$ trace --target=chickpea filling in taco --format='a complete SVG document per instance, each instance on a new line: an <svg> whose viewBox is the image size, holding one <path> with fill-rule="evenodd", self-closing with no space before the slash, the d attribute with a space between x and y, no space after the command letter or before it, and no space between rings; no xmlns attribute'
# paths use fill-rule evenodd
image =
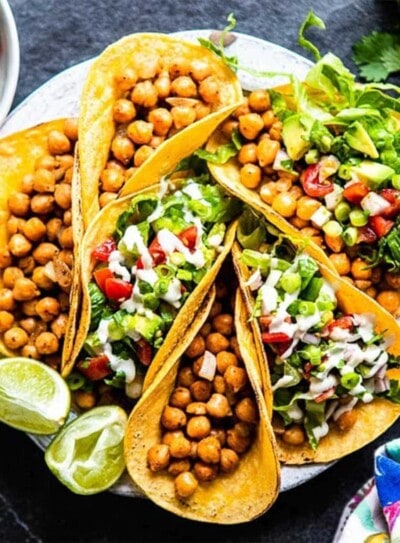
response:
<svg viewBox="0 0 400 543"><path fill-rule="evenodd" d="M185 311L185 304L197 287L206 284L209 272L219 262L218 258L226 250L226 238L227 226L240 211L241 205L239 201L227 195L221 187L211 182L208 173L183 179L165 180L161 183L159 192L148 192L124 199L127 203L119 216L112 236L97 244L92 244L91 263L94 267L88 290L90 298L91 315L90 328L83 347L88 356L77 363L77 369L90 381L102 381L116 389L124 389L128 397L137 399L141 394L145 372L159 349L168 340L168 332L180 313ZM195 315L187 314L184 324L188 324ZM107 213L98 220L107 220ZM184 330L178 330L176 334L181 334Z"/></svg>
<svg viewBox="0 0 400 543"><path fill-rule="evenodd" d="M343 313L338 304L338 298L334 289L321 273L319 263L306 253L295 248L287 238L279 238L271 245L265 245L265 250L244 249L240 257L241 262L247 266L251 273L246 284L254 294L254 304L252 318L258 322L262 341L269 352L270 371L273 395L274 428L286 444L303 446L307 439L313 451L317 448L321 439L329 433L332 425L343 431L350 431L357 418L356 406L361 403L368 404L378 397L400 403L398 381L388 379L387 370L400 365L399 359L387 351L390 341L383 333L377 333L375 326L376 316L367 306L364 313Z"/></svg>
<svg viewBox="0 0 400 543"><path fill-rule="evenodd" d="M213 148L222 142L221 137L233 138L239 148L235 159L236 171L234 182L223 165L211 164L213 175L221 181L226 171L226 186L237 184L248 202L257 195L259 203L271 211L270 218L274 222L274 213L285 219L304 236L311 239L325 251L337 272L365 292L396 317L400 315L400 130L400 100L371 85L360 85L337 57L327 54L310 70L303 84L292 78L290 87L253 91L246 98L243 104L221 127L218 142L214 141Z"/></svg>

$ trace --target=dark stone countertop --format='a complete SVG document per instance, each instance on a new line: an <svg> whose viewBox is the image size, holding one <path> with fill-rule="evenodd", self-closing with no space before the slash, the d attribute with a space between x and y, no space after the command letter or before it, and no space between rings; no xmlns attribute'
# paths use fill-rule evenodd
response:
<svg viewBox="0 0 400 543"><path fill-rule="evenodd" d="M75 496L57 482L45 466L42 452L23 434L1 424L0 509L0 541L7 543L94 542L98 543L207 541L218 543L287 543L291 542L326 543L331 541L343 508L348 500L372 473L372 452L377 445L398 435L399 424L376 442L344 459L320 476L298 488L281 495L268 513L250 524L228 527L197 523L177 518L147 501L124 498L107 493L90 497ZM10 0L18 28L21 48L21 73L14 106L49 78L66 68L97 54L108 44L126 34L141 31L167 32L185 29L223 27L227 13L234 12L238 21L237 30L263 38L304 54L297 44L297 29L310 8L325 20L327 27L325 32L315 29L309 33L324 52L330 50L338 55L354 70L351 60L351 45L362 35L374 29L390 30L399 18L396 4L388 0L306 0L246 0L221 3L207 0L133 2L126 0L66 0L62 2L54 0Z"/></svg>

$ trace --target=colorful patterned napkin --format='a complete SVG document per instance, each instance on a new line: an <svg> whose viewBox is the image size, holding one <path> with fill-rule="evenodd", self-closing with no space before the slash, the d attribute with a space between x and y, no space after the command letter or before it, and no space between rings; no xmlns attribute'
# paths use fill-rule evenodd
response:
<svg viewBox="0 0 400 543"><path fill-rule="evenodd" d="M337 531L334 538L333 543L400 543L400 439L396 439L380 447L375 452L374 477L367 481L346 506L342 514Z"/></svg>

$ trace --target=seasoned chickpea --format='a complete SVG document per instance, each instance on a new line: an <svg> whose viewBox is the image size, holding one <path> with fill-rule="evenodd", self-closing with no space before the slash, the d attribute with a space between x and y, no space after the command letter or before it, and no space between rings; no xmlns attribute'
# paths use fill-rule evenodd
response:
<svg viewBox="0 0 400 543"><path fill-rule="evenodd" d="M131 139L125 136L117 134L114 138L111 145L111 150L115 158L125 165L129 163L132 158L135 151L135 147Z"/></svg>
<svg viewBox="0 0 400 543"><path fill-rule="evenodd" d="M191 449L191 443L186 437L182 436L171 440L169 445L170 451L171 456L178 458L184 458L190 455Z"/></svg>
<svg viewBox="0 0 400 543"><path fill-rule="evenodd" d="M254 143L247 143L242 146L239 151L237 158L240 164L245 165L243 164L252 163L254 164L257 163L257 145Z"/></svg>
<svg viewBox="0 0 400 543"><path fill-rule="evenodd" d="M242 361L242 356L240 350L238 341L236 336L232 336L230 339L230 346L238 360Z"/></svg>
<svg viewBox="0 0 400 543"><path fill-rule="evenodd" d="M57 161L57 169L60 171L64 171L70 169L74 164L74 156L71 154L65 154L63 155L59 155L56 157ZM57 171L56 176L60 175ZM61 179L62 175L60 178Z"/></svg>
<svg viewBox="0 0 400 543"><path fill-rule="evenodd" d="M60 339L65 335L67 326L68 318L67 314L61 313L52 321L50 327L51 331L55 334L58 339Z"/></svg>
<svg viewBox="0 0 400 543"><path fill-rule="evenodd" d="M36 309L37 314L44 322L48 322L52 320L59 315L60 311L60 305L59 301L55 298L51 297L44 297L37 302Z"/></svg>
<svg viewBox="0 0 400 543"><path fill-rule="evenodd" d="M35 318L31 317L26 317L28 318L24 318L19 321L19 325L29 334L31 334L36 330L37 326L37 321Z"/></svg>
<svg viewBox="0 0 400 543"><path fill-rule="evenodd" d="M175 477L181 473L184 472L190 471L191 466L190 461L189 459L185 458L186 459L172 460L170 463L168 467L168 473L169 473Z"/></svg>
<svg viewBox="0 0 400 543"><path fill-rule="evenodd" d="M213 318L212 323L213 329L217 332L226 336L230 336L233 331L233 319L232 315L223 313L218 315Z"/></svg>
<svg viewBox="0 0 400 543"><path fill-rule="evenodd" d="M206 339L206 348L215 355L221 351L227 350L229 346L229 340L219 332L213 332L208 335Z"/></svg>
<svg viewBox="0 0 400 543"><path fill-rule="evenodd" d="M192 341L188 348L186 350L184 354L190 358L196 358L203 355L205 350L205 342L204 338L200 335L197 335Z"/></svg>
<svg viewBox="0 0 400 543"><path fill-rule="evenodd" d="M398 292L390 290L385 290L380 292L379 292L376 298L377 302L385 309L390 313L397 315L399 309L400 301Z"/></svg>
<svg viewBox="0 0 400 543"><path fill-rule="evenodd" d="M228 139L231 139L232 135L234 131L238 130L239 126L239 122L230 118L228 119L222 123L221 127L221 131L224 136Z"/></svg>
<svg viewBox="0 0 400 543"><path fill-rule="evenodd" d="M16 279L13 290L12 289L13 298L18 301L26 301L31 300L36 297L40 294L40 290L38 289L36 284L30 279L24 277Z"/></svg>
<svg viewBox="0 0 400 543"><path fill-rule="evenodd" d="M196 118L196 112L193 107L186 105L178 105L171 108L171 114L174 126L178 130L186 127L195 122Z"/></svg>
<svg viewBox="0 0 400 543"><path fill-rule="evenodd" d="M136 116L136 109L132 101L127 99L122 98L117 100L114 104L113 109L113 117L115 122L120 123L128 123L132 121Z"/></svg>
<svg viewBox="0 0 400 543"><path fill-rule="evenodd" d="M209 316L210 317L212 318L218 315L222 312L222 304L217 299L213 304L210 311Z"/></svg>
<svg viewBox="0 0 400 543"><path fill-rule="evenodd" d="M115 192L103 192L99 197L99 204L100 208L102 208L112 201L114 201L118 196L119 195Z"/></svg>
<svg viewBox="0 0 400 543"><path fill-rule="evenodd" d="M106 169L101 172L100 178L102 185L102 190L108 192L118 192L122 186L124 182L124 177L123 173L115 169Z"/></svg>
<svg viewBox="0 0 400 543"><path fill-rule="evenodd" d="M68 153L71 151L71 143L68 138L63 132L56 130L52 130L48 136L48 147L51 154L56 155Z"/></svg>
<svg viewBox="0 0 400 543"><path fill-rule="evenodd" d="M74 400L78 407L83 410L88 410L93 408L96 404L96 397L94 392L86 391L82 390L78 390L74 392ZM98 405L101 405L101 402L99 400Z"/></svg>
<svg viewBox="0 0 400 543"><path fill-rule="evenodd" d="M298 425L294 424L285 429L282 438L284 442L290 445L294 445L298 446L303 444L305 441L305 436L303 428Z"/></svg>
<svg viewBox="0 0 400 543"><path fill-rule="evenodd" d="M289 218L294 216L296 212L297 204L296 200L290 192L279 192L273 199L272 204L272 208L278 213L285 218Z"/></svg>
<svg viewBox="0 0 400 543"><path fill-rule="evenodd" d="M181 97L192 98L197 96L197 87L195 83L190 76L180 76L176 78L171 82L171 93Z"/></svg>
<svg viewBox="0 0 400 543"><path fill-rule="evenodd" d="M253 91L249 95L248 99L249 101L249 105L252 110L256 112L263 112L269 109L271 104L269 95L267 90L262 89L258 89Z"/></svg>
<svg viewBox="0 0 400 543"><path fill-rule="evenodd" d="M75 118L67 118L66 120L65 118L63 129L64 133L69 140L73 141L77 141L78 137L78 120Z"/></svg>
<svg viewBox="0 0 400 543"><path fill-rule="evenodd" d="M197 452L198 455L201 460L207 463L215 464L220 462L221 445L219 441L215 436L209 436L204 438L198 443Z"/></svg>
<svg viewBox="0 0 400 543"><path fill-rule="evenodd" d="M334 253L339 253L343 250L344 246L344 242L341 236L339 235L335 236L331 236L327 234L325 234L324 239L325 245Z"/></svg>
<svg viewBox="0 0 400 543"><path fill-rule="evenodd" d="M220 91L220 86L217 79L211 75L204 79L200 82L198 90L199 94L203 100L207 103L211 104L215 104L219 101Z"/></svg>
<svg viewBox="0 0 400 543"><path fill-rule="evenodd" d="M142 146L138 148L134 156L134 164L137 168L141 166L150 156L154 151L154 150L151 146L147 145L142 145Z"/></svg>
<svg viewBox="0 0 400 543"><path fill-rule="evenodd" d="M20 190L24 193L30 195L33 191L33 177L34 179L33 173L29 173L24 175L21 181L21 186Z"/></svg>
<svg viewBox="0 0 400 543"><path fill-rule="evenodd" d="M47 223L46 227L47 233L47 237L49 241L53 241L57 239L58 235L59 232L62 226L62 220L59 218L51 218Z"/></svg>
<svg viewBox="0 0 400 543"><path fill-rule="evenodd" d="M188 436L194 439L200 440L206 437L210 434L211 429L211 425L210 421L207 416L201 415L197 415L199 416L194 416L189 419L186 429L186 432Z"/></svg>
<svg viewBox="0 0 400 543"><path fill-rule="evenodd" d="M248 380L247 374L244 368L236 366L230 365L224 373L224 378L226 383L228 387L232 392L236 393L242 389L247 384Z"/></svg>
<svg viewBox="0 0 400 543"><path fill-rule="evenodd" d="M276 197L277 193L276 187L275 187L273 182L268 182L262 184L259 190L259 193L262 200L266 203L270 205L272 205L273 202L275 197Z"/></svg>
<svg viewBox="0 0 400 543"><path fill-rule="evenodd" d="M179 370L177 381L179 385L179 386L188 387L196 380L196 377L192 370L192 368L188 366L185 366Z"/></svg>
<svg viewBox="0 0 400 543"><path fill-rule="evenodd" d="M136 84L138 77L138 75L135 69L130 67L124 67L120 72L115 78L118 86L121 91L126 91L132 88Z"/></svg>
<svg viewBox="0 0 400 543"><path fill-rule="evenodd" d="M372 272L371 268L368 267L368 263L362 259L361 258L357 258L352 262L351 267L351 273L354 279L363 280L368 280L372 277Z"/></svg>
<svg viewBox="0 0 400 543"><path fill-rule="evenodd" d="M22 230L24 235L31 241L38 241L43 238L46 234L46 225L37 217L32 217L26 221L24 225Z"/></svg>
<svg viewBox="0 0 400 543"><path fill-rule="evenodd" d="M190 386L190 391L194 400L201 401L206 401L210 398L212 390L212 383L202 379L200 379L193 382Z"/></svg>
<svg viewBox="0 0 400 543"><path fill-rule="evenodd" d="M238 402L235 407L235 413L239 420L245 422L249 423L253 423L257 422L258 418L258 411L257 406L255 402L252 398L246 397Z"/></svg>
<svg viewBox="0 0 400 543"><path fill-rule="evenodd" d="M23 229L26 222L25 219L11 215L7 222L7 232L10 236L18 232L23 233Z"/></svg>
<svg viewBox="0 0 400 543"><path fill-rule="evenodd" d="M355 280L354 283L357 288L363 291L365 291L372 286L372 282L371 281L363 280Z"/></svg>
<svg viewBox="0 0 400 543"><path fill-rule="evenodd" d="M18 259L18 267L23 271L24 275L30 275L33 271L35 267L35 261L33 257L31 256L26 256Z"/></svg>
<svg viewBox="0 0 400 543"><path fill-rule="evenodd" d="M342 431L346 431L353 427L357 420L357 414L356 410L352 409L350 410L345 412L340 415L335 422L340 430Z"/></svg>
<svg viewBox="0 0 400 543"><path fill-rule="evenodd" d="M54 197L55 201L59 207L60 207L64 210L68 210L71 206L72 201L71 194L71 185L67 183L60 183L55 186Z"/></svg>
<svg viewBox="0 0 400 543"><path fill-rule="evenodd" d="M23 235L19 233L12 235L8 243L8 248L12 255L19 257L23 257L27 255L31 251L32 247L31 242Z"/></svg>
<svg viewBox="0 0 400 543"><path fill-rule="evenodd" d="M247 163L240 168L240 180L243 185L249 189L253 189L257 188L261 181L262 177L262 172L259 166L251 163Z"/></svg>
<svg viewBox="0 0 400 543"><path fill-rule="evenodd" d="M233 353L229 351L220 351L216 356L217 367L218 371L223 375L228 367L229 366L238 366L239 363L236 355Z"/></svg>
<svg viewBox="0 0 400 543"><path fill-rule="evenodd" d="M15 192L9 196L8 201L8 208L11 213L19 217L25 217L29 213L30 205L30 199L29 195L22 192Z"/></svg>
<svg viewBox="0 0 400 543"><path fill-rule="evenodd" d="M279 141L281 140L282 126L282 122L278 120L271 125L271 126L269 130L269 135L271 139Z"/></svg>
<svg viewBox="0 0 400 543"><path fill-rule="evenodd" d="M156 89L152 82L147 80L138 82L134 88L131 94L131 99L134 104L148 108L154 107L157 103L158 99L158 94Z"/></svg>
<svg viewBox="0 0 400 543"><path fill-rule="evenodd" d="M22 310L24 314L25 315L29 317L37 316L36 315L36 308L37 300L30 300L22 303Z"/></svg>
<svg viewBox="0 0 400 543"><path fill-rule="evenodd" d="M21 269L17 267L13 266L9 267L4 270L2 280L3 278L3 285L4 287L12 289L14 287L15 283L16 280L23 277L23 273Z"/></svg>
<svg viewBox="0 0 400 543"><path fill-rule="evenodd" d="M5 344L7 348L14 350L19 349L28 343L28 336L26 332L22 328L18 327L12 327L4 333L3 339Z"/></svg>
<svg viewBox="0 0 400 543"><path fill-rule="evenodd" d="M3 333L8 330L14 325L15 319L13 314L7 311L1 310L0 313L0 332Z"/></svg>
<svg viewBox="0 0 400 543"><path fill-rule="evenodd" d="M191 63L190 68L190 72L193 78L197 81L201 81L210 75L211 75L212 69L208 62L202 59L194 59Z"/></svg>
<svg viewBox="0 0 400 543"><path fill-rule="evenodd" d="M208 414L212 417L217 418L223 418L232 414L231 409L226 396L222 394L214 393L208 401L206 405Z"/></svg>
<svg viewBox="0 0 400 543"><path fill-rule="evenodd" d="M322 204L316 200L312 198L307 196L303 196L297 200L297 207L296 214L299 218L304 220L309 221L311 217L314 213Z"/></svg>
<svg viewBox="0 0 400 543"><path fill-rule="evenodd" d="M34 172L33 177L33 187L36 192L43 193L54 192L56 182L56 178L54 170L49 170L44 168L40 168Z"/></svg>
<svg viewBox="0 0 400 543"><path fill-rule="evenodd" d="M193 415L206 415L207 413L206 403L197 401L199 402L191 402L187 405L186 409L186 413Z"/></svg>
<svg viewBox="0 0 400 543"><path fill-rule="evenodd" d="M57 246L52 243L47 242L43 242L36 247L33 252L33 257L38 264L44 265L55 257L59 252Z"/></svg>
<svg viewBox="0 0 400 543"><path fill-rule="evenodd" d="M187 498L194 494L198 486L198 482L194 475L188 471L187 472L183 472L178 475L175 480L175 488L176 494L182 498Z"/></svg>
<svg viewBox="0 0 400 543"><path fill-rule="evenodd" d="M251 443L251 437L249 436L242 435L237 431L236 426L232 429L227 430L227 443L230 448L237 453L240 454L246 451L249 447Z"/></svg>
<svg viewBox="0 0 400 543"><path fill-rule="evenodd" d="M199 333L203 338L207 337L211 332L212 328L211 323L207 322L206 323L205 322L201 328L200 327Z"/></svg>
<svg viewBox="0 0 400 543"><path fill-rule="evenodd" d="M45 267L41 266L37 266L33 271L32 277L32 281L41 289L45 290L49 290L53 288L54 287L54 283L49 277L46 272L46 271Z"/></svg>
<svg viewBox="0 0 400 543"><path fill-rule="evenodd" d="M393 288L394 289L400 289L400 275L399 273L389 272L389 271L385 273L385 280L389 287ZM377 282L374 277L370 277L374 283L378 283L380 279L380 277ZM374 274L375 270L380 271L379 268L374 268L376 269L371 270Z"/></svg>
<svg viewBox="0 0 400 543"><path fill-rule="evenodd" d="M258 161L259 165L262 167L270 165L273 163L280 148L280 144L278 141L270 139L265 137L259 142L256 148L256 154Z"/></svg>
<svg viewBox="0 0 400 543"><path fill-rule="evenodd" d="M169 402L171 406L180 408L184 410L191 401L191 397L190 390L184 386L175 388L170 397Z"/></svg>
<svg viewBox="0 0 400 543"><path fill-rule="evenodd" d="M275 116L273 111L269 109L263 113L262 112L262 117L264 125L264 126L266 129L270 129L277 119Z"/></svg>
<svg viewBox="0 0 400 543"><path fill-rule="evenodd" d="M163 434L162 439L162 443L167 444L165 445L170 445L171 441L176 438L179 437L183 437L184 435L182 430L177 430L173 431L168 431Z"/></svg>
<svg viewBox="0 0 400 543"><path fill-rule="evenodd" d="M242 135L248 140L252 140L256 139L259 134L264 127L263 121L260 115L256 113L250 113L239 116L239 130Z"/></svg>
<svg viewBox="0 0 400 543"><path fill-rule="evenodd" d="M153 136L149 143L149 146L154 149L155 149L161 145L165 140L165 137L161 136Z"/></svg>
<svg viewBox="0 0 400 543"><path fill-rule="evenodd" d="M200 101L194 105L194 110L196 114L196 120L199 120L205 117L211 113L211 107L208 105Z"/></svg>
<svg viewBox="0 0 400 543"><path fill-rule="evenodd" d="M153 124L142 120L136 120L129 124L127 128L127 134L130 139L135 143L140 145L149 143L153 135Z"/></svg>
<svg viewBox="0 0 400 543"><path fill-rule="evenodd" d="M60 231L60 232L58 237L60 246L64 249L72 249L74 244L73 239L73 231L71 226L68 227L64 228Z"/></svg>
<svg viewBox="0 0 400 543"><path fill-rule="evenodd" d="M157 108L150 111L148 116L148 120L153 126L154 134L161 136L166 136L172 125L173 121L170 111L165 108Z"/></svg>
<svg viewBox="0 0 400 543"><path fill-rule="evenodd" d="M171 80L168 71L162 71L157 78L156 78L154 82L154 86L158 95L159 98L162 99L167 97L170 96Z"/></svg>
<svg viewBox="0 0 400 543"><path fill-rule="evenodd" d="M214 377L213 384L213 388L216 393L221 394L225 394L226 390L226 384L224 379L222 375L217 375Z"/></svg>
<svg viewBox="0 0 400 543"><path fill-rule="evenodd" d="M44 215L48 214L53 212L54 208L54 197L50 195L46 194L35 194L31 200L31 209L35 214Z"/></svg>
<svg viewBox="0 0 400 543"><path fill-rule="evenodd" d="M218 471L218 464L208 464L204 462L198 461L195 462L193 467L196 478L200 481L208 482L213 480L217 477Z"/></svg>
<svg viewBox="0 0 400 543"><path fill-rule="evenodd" d="M38 360L40 359L40 356L35 346L31 344L27 344L22 347L21 355L24 357L33 359Z"/></svg>
<svg viewBox="0 0 400 543"><path fill-rule="evenodd" d="M151 471L156 472L164 469L168 466L170 458L169 446L164 444L154 444L148 451L147 455L147 459L148 465Z"/></svg>
<svg viewBox="0 0 400 543"><path fill-rule="evenodd" d="M59 341L57 337L53 333L49 332L41 332L37 337L35 341L35 346L39 354L46 354L44 355L52 354L57 352L59 348Z"/></svg>
<svg viewBox="0 0 400 543"><path fill-rule="evenodd" d="M12 256L8 248L6 247L0 247L0 269L3 269L7 267L12 265Z"/></svg>
<svg viewBox="0 0 400 543"><path fill-rule="evenodd" d="M186 425L187 418L185 413L181 409L174 407L170 406L166 406L163 411L161 418L161 424L168 430L176 430Z"/></svg>
<svg viewBox="0 0 400 543"><path fill-rule="evenodd" d="M237 453L233 450L228 448L221 448L220 469L225 473L229 473L235 470L239 463L239 457Z"/></svg>

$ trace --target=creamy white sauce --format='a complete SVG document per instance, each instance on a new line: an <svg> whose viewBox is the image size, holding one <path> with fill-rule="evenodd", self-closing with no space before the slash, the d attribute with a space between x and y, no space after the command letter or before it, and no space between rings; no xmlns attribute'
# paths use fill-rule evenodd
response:
<svg viewBox="0 0 400 543"><path fill-rule="evenodd" d="M131 275L128 270L123 264L124 258L121 252L117 250L110 252L108 263L108 268L115 274L120 276L124 281L129 282L131 279Z"/></svg>
<svg viewBox="0 0 400 543"><path fill-rule="evenodd" d="M215 234L208 238L207 242L210 247L214 247L215 248L221 245L223 241L223 237L219 234Z"/></svg>
<svg viewBox="0 0 400 543"><path fill-rule="evenodd" d="M145 282L151 285L152 287L157 282L159 278L156 272L151 268L147 269L137 269L136 274L137 279Z"/></svg>
<svg viewBox="0 0 400 543"><path fill-rule="evenodd" d="M96 332L100 342L104 345L108 340L108 329L110 321L110 319L101 319L100 321Z"/></svg>
<svg viewBox="0 0 400 543"><path fill-rule="evenodd" d="M290 375L284 375L272 386L272 390L274 391L280 388L283 388L287 386L292 382L294 378Z"/></svg>
<svg viewBox="0 0 400 543"><path fill-rule="evenodd" d="M135 245L141 257L144 268L151 268L153 264L153 260L138 228L136 225L130 225L125 232L122 240L126 247L129 252L134 251Z"/></svg>
<svg viewBox="0 0 400 543"><path fill-rule="evenodd" d="M310 377L310 381L309 392L315 397L330 389L338 384L338 380L336 376L332 375L328 375L323 379L321 380L314 377Z"/></svg>
<svg viewBox="0 0 400 543"><path fill-rule="evenodd" d="M314 326L320 323L321 319L321 315L318 311L314 311L316 312L312 315L304 316L306 315L298 315L296 316L296 320L299 330L303 331L307 331Z"/></svg>
<svg viewBox="0 0 400 543"><path fill-rule="evenodd" d="M125 381L128 383L132 382L135 378L136 372L135 364L133 360L129 359L124 359L120 358L112 353L111 343L105 343L104 348L104 354L108 357L111 368L116 372L121 370L125 376Z"/></svg>
<svg viewBox="0 0 400 543"><path fill-rule="evenodd" d="M351 411L358 401L358 398L354 397L356 398L352 398L347 404L341 405L335 410L333 414L333 418L335 421L343 414L349 411Z"/></svg>
<svg viewBox="0 0 400 543"><path fill-rule="evenodd" d="M194 200L203 200L203 195L200 189L200 187L198 183L188 183L182 190L182 192Z"/></svg>
<svg viewBox="0 0 400 543"><path fill-rule="evenodd" d="M179 308L181 305L180 301L182 297L181 286L181 282L176 278L174 278L170 281L167 292L161 296L161 298L176 308Z"/></svg>
<svg viewBox="0 0 400 543"><path fill-rule="evenodd" d="M287 411L288 416L295 422L300 422L304 419L304 414L302 410L295 401L289 408Z"/></svg>
<svg viewBox="0 0 400 543"><path fill-rule="evenodd" d="M172 233L166 229L162 229L157 236L158 241L164 253L168 256L174 252L177 251L183 254L186 261L194 265L198 270L205 265L205 261L203 253L200 249L196 249L193 253L185 246L179 238Z"/></svg>
<svg viewBox="0 0 400 543"><path fill-rule="evenodd" d="M272 312L276 310L278 305L278 293L276 289L265 284L260 288L262 303L262 311L264 315Z"/></svg>
<svg viewBox="0 0 400 543"><path fill-rule="evenodd" d="M320 426L316 426L316 427L312 429L312 432L315 438L315 439L319 441L320 439L328 434L329 430L329 426L327 422L323 422Z"/></svg>

